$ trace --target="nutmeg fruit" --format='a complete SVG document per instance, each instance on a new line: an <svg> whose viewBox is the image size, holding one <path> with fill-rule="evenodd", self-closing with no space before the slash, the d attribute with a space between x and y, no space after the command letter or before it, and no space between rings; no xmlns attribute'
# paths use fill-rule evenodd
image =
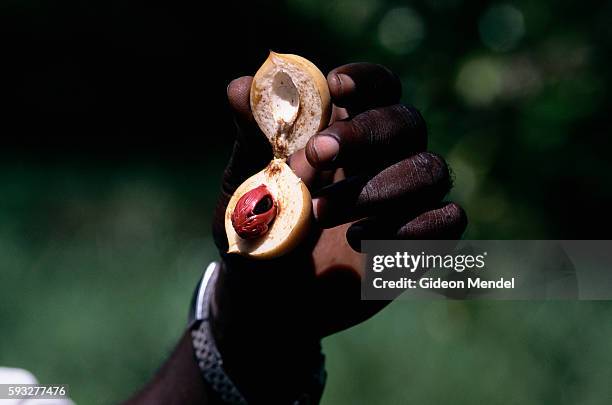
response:
<svg viewBox="0 0 612 405"><path fill-rule="evenodd" d="M319 69L305 58L296 55L271 53L254 77L250 92L250 102L253 115L261 130L272 146L274 158L266 168L249 178L236 189L226 208L225 227L229 246L228 253L235 253L257 259L270 259L284 255L296 247L308 232L312 214L312 203L309 190L286 163L287 156L304 147L311 137L328 125L331 113L331 101L326 79Z"/></svg>

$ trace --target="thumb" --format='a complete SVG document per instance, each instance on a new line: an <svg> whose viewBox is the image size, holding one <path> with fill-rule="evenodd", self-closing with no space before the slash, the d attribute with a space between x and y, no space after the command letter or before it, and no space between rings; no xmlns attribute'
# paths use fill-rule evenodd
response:
<svg viewBox="0 0 612 405"><path fill-rule="evenodd" d="M251 85L253 78L248 75L234 80L228 85L227 94L229 105L233 113L237 131L233 151L223 176L223 192L231 196L237 187L247 178L265 167L272 158L272 150L265 136L259 129L251 111L249 98Z"/></svg>

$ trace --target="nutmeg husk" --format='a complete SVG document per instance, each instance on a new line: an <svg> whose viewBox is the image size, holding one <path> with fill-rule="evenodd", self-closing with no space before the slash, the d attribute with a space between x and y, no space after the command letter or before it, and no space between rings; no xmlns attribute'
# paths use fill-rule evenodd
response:
<svg viewBox="0 0 612 405"><path fill-rule="evenodd" d="M288 165L281 159L274 159L267 168L257 173L241 184L233 195L228 204L225 215L225 227L229 244L228 253L236 253L257 259L270 259L281 256L294 249L308 232L311 220L312 210L312 203L309 190ZM262 184L266 185L277 205L277 213L275 219L270 225L267 233L256 239L244 239L239 236L232 225L231 218L240 196Z"/></svg>
<svg viewBox="0 0 612 405"><path fill-rule="evenodd" d="M256 259L272 259L283 255L294 249L308 233L312 218L312 201L308 188L286 163L286 158L298 150L304 147L310 138L328 125L332 106L326 78L318 68L305 58L295 55L270 52L269 57L254 76L250 94L251 111L260 128L271 144L275 157L266 168L249 178L237 188L228 204L225 215L225 226L229 246L228 253L235 253ZM266 186L272 195L277 205L277 213L267 232L259 237L251 239L242 239L232 225L231 217L240 198L246 193L262 184Z"/></svg>
<svg viewBox="0 0 612 405"><path fill-rule="evenodd" d="M298 55L270 52L267 59L254 76L250 92L250 102L253 115L258 125L273 147L275 157L285 158L305 146L310 138L328 125L332 109L330 93L325 76L313 63Z"/></svg>

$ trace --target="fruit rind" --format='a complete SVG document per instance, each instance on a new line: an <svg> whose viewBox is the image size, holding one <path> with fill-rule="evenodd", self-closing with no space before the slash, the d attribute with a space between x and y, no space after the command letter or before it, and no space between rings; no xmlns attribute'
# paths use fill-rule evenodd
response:
<svg viewBox="0 0 612 405"><path fill-rule="evenodd" d="M250 102L253 115L259 126L272 145L276 157L285 158L306 145L308 139L327 126L331 113L331 100L326 78L323 74L313 63L298 55L270 52L268 58L255 75L252 82L250 94ZM276 76L284 73L288 74L299 95L298 99L299 103L296 120L287 127L287 139L285 143L279 136L279 123L273 110L274 104L271 100L275 95L278 100L278 95L273 93L272 85ZM276 114L282 118L285 114ZM275 111L278 113L278 104Z"/></svg>
<svg viewBox="0 0 612 405"><path fill-rule="evenodd" d="M307 234L311 222L312 208L311 196L307 187L293 172L291 168L281 159L274 159L267 168L253 175L240 185L228 203L225 215L225 228L229 244L228 253L235 253L255 259L266 260L281 256L294 249L303 239ZM239 198L247 192L264 183L278 203L277 215L268 232L260 238L249 240L240 238L232 226L231 217ZM274 169L274 174L269 170L272 165Z"/></svg>
<svg viewBox="0 0 612 405"><path fill-rule="evenodd" d="M254 259L264 260L277 258L295 249L308 233L312 220L312 201L308 188L286 163L286 159L292 154L305 146L310 138L328 125L332 108L330 94L325 76L313 63L298 55L270 52L268 58L254 76L250 91L250 103L253 116L272 147L274 158L266 168L252 176L240 185L231 198L227 206L225 216L225 227L229 246L228 253L235 253ZM241 238L232 224L232 215L241 196L264 184L273 196L277 208L276 215L266 232L252 238Z"/></svg>

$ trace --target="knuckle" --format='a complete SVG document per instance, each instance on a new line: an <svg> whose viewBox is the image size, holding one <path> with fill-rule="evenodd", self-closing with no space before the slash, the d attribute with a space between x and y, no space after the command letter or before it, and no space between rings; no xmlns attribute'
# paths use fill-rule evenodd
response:
<svg viewBox="0 0 612 405"><path fill-rule="evenodd" d="M460 228L464 229L467 224L467 215L464 209L459 205L453 202L450 202L443 207L440 212L441 217L446 224L453 225Z"/></svg>
<svg viewBox="0 0 612 405"><path fill-rule="evenodd" d="M397 104L390 107L392 112L399 120L403 122L404 126L412 131L416 130L426 132L426 124L424 119L422 115L419 110L412 106L408 106L403 104Z"/></svg>
<svg viewBox="0 0 612 405"><path fill-rule="evenodd" d="M421 114L413 107L400 104L391 105L391 106L368 110L356 116L350 121L353 131L360 137L371 143L377 143L383 145L391 145L401 147L412 145L410 149L423 148L426 144L426 124Z"/></svg>
<svg viewBox="0 0 612 405"><path fill-rule="evenodd" d="M397 115L404 120L406 120L410 119L416 110L412 107L404 104L397 104L395 105L389 107L389 108L391 112Z"/></svg>
<svg viewBox="0 0 612 405"><path fill-rule="evenodd" d="M397 80L399 83L399 76L392 71L391 69L384 65L380 64L375 64L375 65L383 74L387 76L393 80Z"/></svg>
<svg viewBox="0 0 612 405"><path fill-rule="evenodd" d="M380 124L385 121L380 110L373 109L358 115L350 121L351 129L356 136L364 140L369 144L377 143L381 135L379 129Z"/></svg>
<svg viewBox="0 0 612 405"><path fill-rule="evenodd" d="M367 182L361 190L358 199L360 205L364 207L368 207L377 202L383 201L384 197L381 193L380 185L375 182Z"/></svg>
<svg viewBox="0 0 612 405"><path fill-rule="evenodd" d="M383 65L377 64L376 66L380 73L381 79L384 84L386 88L384 93L388 102L397 102L401 97L402 91L402 87L400 78L397 74L387 67Z"/></svg>
<svg viewBox="0 0 612 405"><path fill-rule="evenodd" d="M389 115L386 120L395 123L395 131L398 135L398 149L403 149L408 148L410 152L422 150L426 149L427 143L427 129L425 121L420 112L414 107L401 104L396 104L388 108Z"/></svg>
<svg viewBox="0 0 612 405"><path fill-rule="evenodd" d="M403 226L398 233L404 238L455 239L460 238L467 226L467 217L464 210L458 204L451 202L443 206L425 213Z"/></svg>
<svg viewBox="0 0 612 405"><path fill-rule="evenodd" d="M440 156L434 153L428 152L423 152L414 156L414 165L419 168L419 170L423 175L428 185L437 186L445 193L450 189L450 172L446 161Z"/></svg>

